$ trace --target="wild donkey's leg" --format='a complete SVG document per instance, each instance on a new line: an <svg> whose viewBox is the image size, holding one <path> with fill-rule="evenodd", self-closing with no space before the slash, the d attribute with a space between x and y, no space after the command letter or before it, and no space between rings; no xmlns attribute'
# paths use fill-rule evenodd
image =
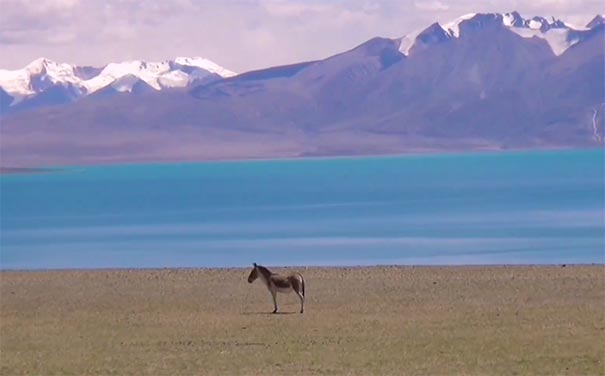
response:
<svg viewBox="0 0 605 376"><path fill-rule="evenodd" d="M304 297L300 291L296 290L296 292L300 300L301 307L300 311L301 315L304 311Z"/></svg>
<svg viewBox="0 0 605 376"><path fill-rule="evenodd" d="M301 306L300 313L304 313L304 298L305 300L304 291L304 282L302 278L302 276L292 276L290 279L292 286L292 288L294 291L298 296L300 300Z"/></svg>
<svg viewBox="0 0 605 376"><path fill-rule="evenodd" d="M274 309L273 313L277 313L278 312L277 299L276 301L277 296L277 292L272 290L271 291L271 292L274 304Z"/></svg>

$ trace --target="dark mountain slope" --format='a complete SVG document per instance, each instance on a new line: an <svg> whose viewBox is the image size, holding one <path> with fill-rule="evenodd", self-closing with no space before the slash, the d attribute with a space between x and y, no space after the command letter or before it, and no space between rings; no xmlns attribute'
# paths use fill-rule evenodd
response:
<svg viewBox="0 0 605 376"><path fill-rule="evenodd" d="M521 36L506 26L502 15L488 14L464 19L449 28L434 24L418 34L410 48L403 49L401 40L375 38L351 50L323 60L257 71L202 85L192 90L174 89L157 92L143 90L136 96L123 93L85 98L72 105L9 115L2 118L3 164L28 165L157 160L189 160L226 158L393 153L426 151L470 150L524 148L565 148L602 146L604 99L605 26L601 23L589 30L567 31L563 23L540 20L549 37L562 32L577 42L558 54L560 46L553 47L545 38Z"/></svg>

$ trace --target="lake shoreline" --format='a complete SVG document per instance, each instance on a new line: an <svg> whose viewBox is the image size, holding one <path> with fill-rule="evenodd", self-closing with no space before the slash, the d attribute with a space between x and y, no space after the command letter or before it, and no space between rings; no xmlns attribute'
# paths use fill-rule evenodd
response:
<svg viewBox="0 0 605 376"><path fill-rule="evenodd" d="M0 175L26 174L34 174L51 173L56 172L61 170L50 168L26 167L0 167Z"/></svg>
<svg viewBox="0 0 605 376"><path fill-rule="evenodd" d="M337 271L341 270L380 269L441 269L445 268L452 269L512 268L554 268L558 267L562 268L593 267L605 267L605 257L603 262L579 263L527 263L509 264L505 263L491 264L379 264L357 265L289 265L263 264L266 266L272 268L288 270L332 270ZM3 269L0 265L0 273L44 273L67 272L136 272L179 271L221 271L228 272L246 270L251 268L247 266L227 266L221 267L209 266L145 267L96 267L52 268L41 268Z"/></svg>
<svg viewBox="0 0 605 376"><path fill-rule="evenodd" d="M413 150L392 153L388 152L383 153L318 155L310 154L306 155L253 157L223 157L196 159L155 160L157 159L143 160L105 161L94 162L87 164L77 164L71 165L57 164L16 167L0 167L0 175L5 175L23 173L53 172L71 168L104 167L148 165L155 165L159 166L168 165L217 163L264 162L298 161L303 160L323 160L388 158L409 157L453 156L464 155L486 155L502 153L539 153L601 150L605 153L605 148L597 147L576 148L564 147L534 148L517 148L503 149L499 148L467 149L455 149L449 150L437 149Z"/></svg>

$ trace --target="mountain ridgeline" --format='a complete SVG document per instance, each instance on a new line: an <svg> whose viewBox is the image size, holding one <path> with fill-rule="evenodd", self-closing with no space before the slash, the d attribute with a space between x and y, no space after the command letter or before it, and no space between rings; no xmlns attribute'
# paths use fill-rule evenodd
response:
<svg viewBox="0 0 605 376"><path fill-rule="evenodd" d="M602 147L605 121L605 23L601 15L582 28L574 28L559 20L536 17L527 20L514 12L503 14L472 14L443 25L437 23L398 39L374 38L349 51L321 60L265 69L236 75L226 74L204 81L185 80L180 73L170 73L171 80L156 79L155 86L135 75L125 76L108 87L87 93L90 84L53 82L56 92L41 92L21 100L26 106L12 103L11 92L3 85L0 94L2 106L2 164L21 166L131 162L344 155L484 150L572 148ZM90 77L101 74L88 67ZM162 85L162 82L187 82L182 84ZM64 88L72 89L72 94L62 92Z"/></svg>

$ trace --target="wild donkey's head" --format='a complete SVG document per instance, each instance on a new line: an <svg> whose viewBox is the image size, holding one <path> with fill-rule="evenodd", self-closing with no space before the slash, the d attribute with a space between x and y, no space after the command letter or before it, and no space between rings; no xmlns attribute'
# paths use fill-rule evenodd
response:
<svg viewBox="0 0 605 376"><path fill-rule="evenodd" d="M251 283L255 281L258 277L259 276L258 267L256 263L254 263L253 266L253 268L248 278L248 282Z"/></svg>

